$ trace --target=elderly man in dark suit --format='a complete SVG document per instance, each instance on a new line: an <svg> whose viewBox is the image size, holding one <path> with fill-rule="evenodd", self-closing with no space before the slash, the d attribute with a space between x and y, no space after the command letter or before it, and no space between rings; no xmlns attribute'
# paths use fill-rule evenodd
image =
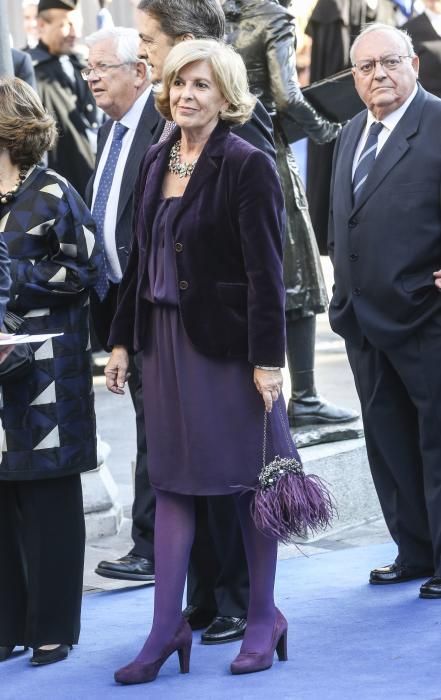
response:
<svg viewBox="0 0 441 700"><path fill-rule="evenodd" d="M330 309L331 328L344 337L363 412L367 450L373 478L389 530L399 549L395 563L371 571L371 584L389 584L429 576L419 591L422 598L441 598L441 411L440 407L441 375L439 368L441 345L441 189L441 101L417 85L418 61L408 34L379 23L365 29L355 40L351 54L355 85L368 110L357 115L344 129L336 146L332 176L329 248L335 270L335 287Z"/></svg>
<svg viewBox="0 0 441 700"><path fill-rule="evenodd" d="M106 259L106 274L91 297L91 309L96 333L102 345L106 348L111 322L115 311L119 283L126 267L132 234L132 213L134 188L140 164L148 146L158 138L155 134L162 131L161 119L154 105L146 62L138 59L139 38L135 29L117 27L98 31L85 40L90 49L87 67L83 70L83 74L98 105L109 118L99 131L96 169L87 188L86 198L96 220L98 233L102 235ZM135 495L132 512L132 529L133 549L118 561L103 561L98 564L97 573L106 577L154 582L153 548L154 498L148 482L144 414L141 396L141 380L136 357L131 362L129 386L136 415L137 439L137 451L135 475Z"/></svg>

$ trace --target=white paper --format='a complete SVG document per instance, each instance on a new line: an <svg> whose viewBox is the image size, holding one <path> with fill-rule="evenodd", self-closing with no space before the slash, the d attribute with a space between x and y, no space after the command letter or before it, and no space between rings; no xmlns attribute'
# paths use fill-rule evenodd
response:
<svg viewBox="0 0 441 700"><path fill-rule="evenodd" d="M44 334L33 334L11 335L7 337L0 337L0 346L21 344L26 343L38 343L43 342L49 339L54 337L58 337L63 335L63 333L48 333Z"/></svg>

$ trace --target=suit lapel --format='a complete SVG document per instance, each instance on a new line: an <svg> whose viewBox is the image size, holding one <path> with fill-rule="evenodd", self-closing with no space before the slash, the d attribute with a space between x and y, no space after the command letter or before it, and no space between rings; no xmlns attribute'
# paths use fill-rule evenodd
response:
<svg viewBox="0 0 441 700"><path fill-rule="evenodd" d="M207 186L210 182L211 178L217 174L219 167L219 158L223 157L225 149L225 143L230 131L228 127L220 120L218 124L210 136L208 141L199 157L193 173L190 179L183 196L180 209L175 219L175 224L182 212L189 207L203 187Z"/></svg>
<svg viewBox="0 0 441 700"><path fill-rule="evenodd" d="M351 211L353 207L352 180L352 168L356 149L366 124L366 111L354 118L349 129L352 130L348 134L347 140L343 147L345 152L342 155L342 166L341 181L335 185L342 188L345 200L345 206L347 211Z"/></svg>
<svg viewBox="0 0 441 700"><path fill-rule="evenodd" d="M198 160L193 173L190 178L182 199L180 207L174 220L174 226L182 214L190 205L203 187L207 186L213 176L219 171L219 158L223 157L225 146L225 142L229 134L229 129L220 121L209 139ZM144 191L143 218L149 235L151 233L159 199L161 195L163 182L168 163L171 146L181 137L180 129L176 128L168 140L161 144L149 168L146 186Z"/></svg>
<svg viewBox="0 0 441 700"><path fill-rule="evenodd" d="M151 91L144 108L137 127L128 156L122 180L118 205L117 222L123 213L129 199L133 192L134 187L138 174L140 165L147 149L153 143L153 137L157 128L160 116L155 107L153 94Z"/></svg>
<svg viewBox="0 0 441 700"><path fill-rule="evenodd" d="M381 151L376 159L362 190L356 207L354 207L353 212L357 211L372 195L391 170L401 159L410 147L409 140L416 132L418 129L424 104L427 98L427 94L420 86L415 97L387 140Z"/></svg>

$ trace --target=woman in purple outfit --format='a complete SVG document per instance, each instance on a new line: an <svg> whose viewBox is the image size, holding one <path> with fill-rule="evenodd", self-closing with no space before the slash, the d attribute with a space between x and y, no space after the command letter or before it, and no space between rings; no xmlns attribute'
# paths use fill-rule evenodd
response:
<svg viewBox="0 0 441 700"><path fill-rule="evenodd" d="M266 461L277 455L292 455L294 447L287 433L287 419L281 391L285 348L282 264L283 198L276 170L267 156L231 132L229 126L247 121L256 102L248 90L245 66L234 50L213 40L188 40L175 45L166 60L161 93L157 95L157 107L163 116L177 125L168 139L150 148L142 165L135 195L135 232L129 263L121 284L118 307L109 338L114 350L105 371L108 390L121 395L127 378L128 352L143 350L143 380L150 479L156 493L155 552L156 582L153 626L137 659L114 674L117 681L126 684L153 681L166 658L178 650L181 672L188 672L192 633L180 611L190 551L194 536L194 496L235 494L245 544L251 584L247 629L239 655L230 666L233 674L253 672L271 667L275 650L282 661L286 659L287 621L275 607L273 594L278 541L258 531L250 514L250 504L262 464L264 415L268 411Z"/></svg>

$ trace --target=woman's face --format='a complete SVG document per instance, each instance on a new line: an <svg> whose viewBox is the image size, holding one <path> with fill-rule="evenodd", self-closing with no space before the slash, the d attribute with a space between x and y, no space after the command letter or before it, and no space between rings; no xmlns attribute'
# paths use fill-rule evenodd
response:
<svg viewBox="0 0 441 700"><path fill-rule="evenodd" d="M228 103L216 84L210 64L206 61L197 61L182 68L174 78L170 87L170 107L173 120L184 130L200 130L210 132L218 122L219 112L228 107Z"/></svg>

